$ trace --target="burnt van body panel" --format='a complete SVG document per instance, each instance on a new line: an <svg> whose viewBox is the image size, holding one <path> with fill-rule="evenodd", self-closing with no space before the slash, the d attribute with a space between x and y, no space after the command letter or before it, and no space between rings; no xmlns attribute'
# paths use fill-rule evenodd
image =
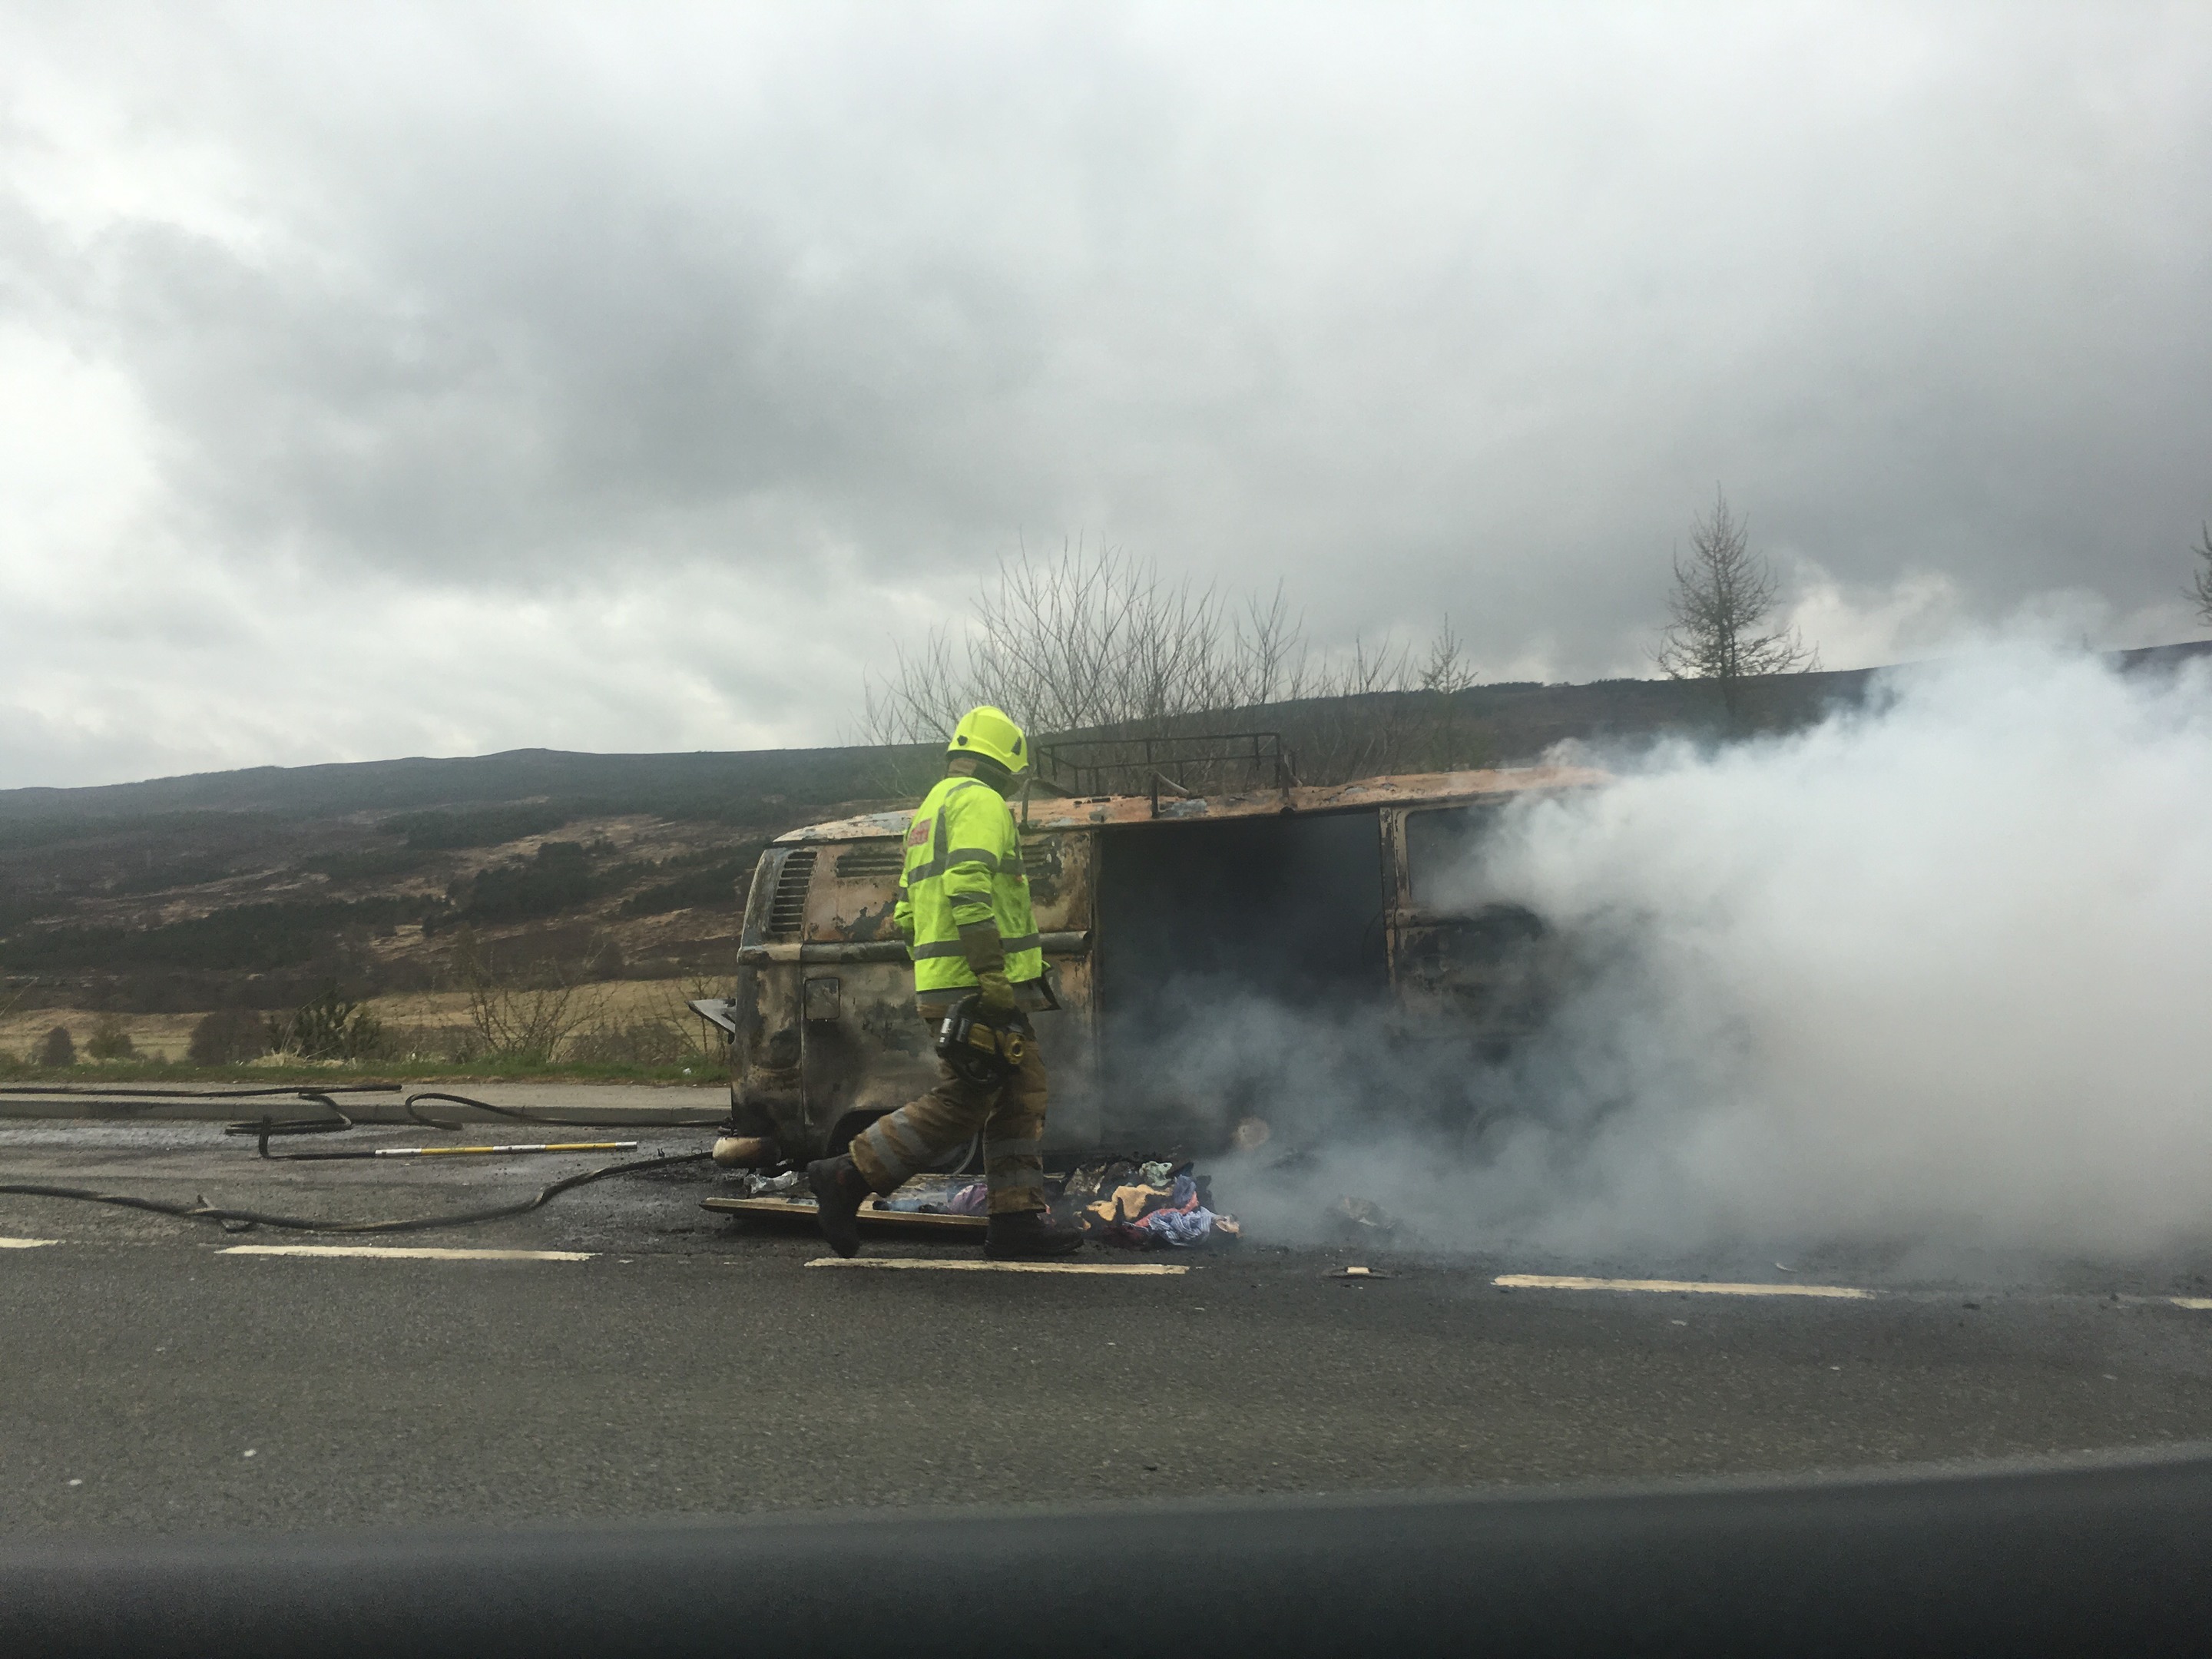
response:
<svg viewBox="0 0 2212 1659"><path fill-rule="evenodd" d="M1228 1130L1221 1104L1182 1097L1171 1067L1157 1065L1200 1018L1230 1018L1243 1006L1377 1012L1395 1024L1505 1044L1540 1018L1547 930L1530 913L1451 890L1449 879L1511 799L1600 783L1603 775L1566 768L1375 779L1323 788L1302 786L1216 799L1109 797L1026 804L1022 851L1056 1008L1034 1017L1053 1077L1047 1155L1201 1143ZM750 886L730 1011L732 1119L741 1133L774 1135L784 1157L805 1159L841 1148L861 1127L927 1089L938 1077L929 1033L916 1012L910 963L892 919L908 813L874 813L793 831L764 852Z"/></svg>

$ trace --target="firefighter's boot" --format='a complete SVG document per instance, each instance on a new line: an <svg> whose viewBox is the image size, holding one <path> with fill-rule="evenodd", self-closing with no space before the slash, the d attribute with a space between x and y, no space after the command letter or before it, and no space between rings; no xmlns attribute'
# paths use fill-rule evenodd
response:
<svg viewBox="0 0 2212 1659"><path fill-rule="evenodd" d="M994 1260L1031 1260L1053 1258L1079 1252L1085 1237L1080 1229L1054 1221L1048 1212L1025 1210L996 1212L989 1216L984 1249L986 1256Z"/></svg>
<svg viewBox="0 0 2212 1659"><path fill-rule="evenodd" d="M849 1155L814 1161L807 1168L807 1183L816 1200L817 1227L827 1243L838 1256L848 1258L857 1255L861 1245L856 1214L872 1189Z"/></svg>

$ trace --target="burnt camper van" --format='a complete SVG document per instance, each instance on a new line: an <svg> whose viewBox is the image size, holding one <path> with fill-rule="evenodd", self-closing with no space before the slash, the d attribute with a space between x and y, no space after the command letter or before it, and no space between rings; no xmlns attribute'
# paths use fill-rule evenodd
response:
<svg viewBox="0 0 2212 1659"><path fill-rule="evenodd" d="M1507 803L1532 793L1588 788L1601 775L1562 767L1395 775L1323 787L1300 784L1261 736L1241 758L1263 784L1224 792L1218 752L1200 765L1152 744L1136 764L1081 765L1041 748L1039 773L1078 786L1134 779L1142 792L1073 793L1014 801L1048 979L1060 1007L1034 1017L1053 1077L1048 1156L1145 1146L1205 1147L1227 1133L1235 1115L1179 1097L1171 1056L1225 1006L1360 1018L1364 1030L1387 1026L1404 1042L1436 1036L1496 1051L1540 1016L1546 928L1528 911L1455 888L1474 848ZM930 1087L938 1074L929 1031L916 1014L910 965L892 919L908 812L889 811L816 824L784 835L763 854L750 884L732 998L695 1006L728 1036L734 1133L771 1138L780 1157L801 1160L839 1149L871 1121Z"/></svg>

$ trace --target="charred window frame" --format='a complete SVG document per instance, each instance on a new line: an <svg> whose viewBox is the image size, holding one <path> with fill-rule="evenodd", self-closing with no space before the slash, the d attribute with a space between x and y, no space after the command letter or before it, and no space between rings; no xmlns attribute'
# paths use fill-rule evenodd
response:
<svg viewBox="0 0 2212 1659"><path fill-rule="evenodd" d="M1494 831L1504 807L1499 803L1481 803L1466 805L1416 809L1405 813L1402 830L1406 870L1403 908L1424 915L1464 915L1483 908L1487 902L1480 893L1471 869L1482 842Z"/></svg>

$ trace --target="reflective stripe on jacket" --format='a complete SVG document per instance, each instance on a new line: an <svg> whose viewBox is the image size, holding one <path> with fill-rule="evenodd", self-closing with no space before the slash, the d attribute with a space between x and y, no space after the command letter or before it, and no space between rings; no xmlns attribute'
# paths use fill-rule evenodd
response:
<svg viewBox="0 0 2212 1659"><path fill-rule="evenodd" d="M978 982L958 935L961 925L994 920L1002 939L1006 978L1018 984L1041 977L1044 962L1023 865L1018 832L1011 809L995 790L975 777L953 775L939 781L917 808L908 832L895 921L908 939L918 994L972 988Z"/></svg>

